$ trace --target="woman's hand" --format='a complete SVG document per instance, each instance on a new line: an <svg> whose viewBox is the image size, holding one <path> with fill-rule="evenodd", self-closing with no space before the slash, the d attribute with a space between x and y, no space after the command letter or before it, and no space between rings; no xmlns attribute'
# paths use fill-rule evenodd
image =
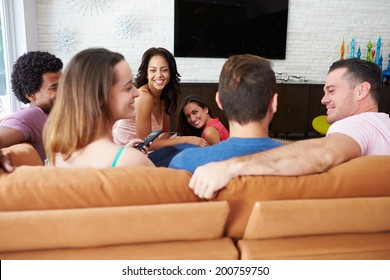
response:
<svg viewBox="0 0 390 280"><path fill-rule="evenodd" d="M183 138L186 138L186 143L195 145L200 147L204 147L209 145L207 141L204 139L200 137L192 136L183 136Z"/></svg>
<svg viewBox="0 0 390 280"><path fill-rule="evenodd" d="M145 142L141 139L133 139L129 141L125 146L125 147L129 147L136 148L134 147L138 144L141 144ZM147 146L144 146L142 150L140 151L143 152L144 154L148 154L149 150ZM150 146L152 143L151 141Z"/></svg>

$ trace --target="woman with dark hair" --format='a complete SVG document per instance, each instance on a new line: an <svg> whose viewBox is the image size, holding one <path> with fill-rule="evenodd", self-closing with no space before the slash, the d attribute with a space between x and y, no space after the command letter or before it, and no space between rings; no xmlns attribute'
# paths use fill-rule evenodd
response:
<svg viewBox="0 0 390 280"><path fill-rule="evenodd" d="M160 99L163 100L164 110L167 115L175 115L177 107L177 100L180 93L180 74L178 73L175 59L169 51L163 48L153 48L155 47L149 49L144 53L141 64L138 70L138 74L135 78L135 84L140 90L144 89L154 90L161 89ZM161 73L158 73L158 69L159 61L161 66ZM152 60L156 65L150 62ZM147 86L153 87L151 89Z"/></svg>
<svg viewBox="0 0 390 280"><path fill-rule="evenodd" d="M218 118L214 118L213 114L211 110L202 97L198 95L190 95L185 98L182 102L180 109L178 120L177 131L179 136L196 136L204 138L208 143L210 145L216 144L220 142L229 138L229 132L219 120Z"/></svg>
<svg viewBox="0 0 390 280"><path fill-rule="evenodd" d="M122 145L126 145L129 140L137 138L144 138L153 131L162 129L164 133L150 145L150 150L155 150L162 147L183 144L190 144L198 146L203 146L208 145L206 141L199 137L192 136L169 138L170 130L170 116L175 115L177 107L177 102L180 91L180 75L177 70L176 62L174 57L169 51L164 48L153 48L147 50L142 57L142 61L135 79L135 84L138 88L140 94L135 103L136 114L134 119L122 119L116 123L113 133L115 142Z"/></svg>

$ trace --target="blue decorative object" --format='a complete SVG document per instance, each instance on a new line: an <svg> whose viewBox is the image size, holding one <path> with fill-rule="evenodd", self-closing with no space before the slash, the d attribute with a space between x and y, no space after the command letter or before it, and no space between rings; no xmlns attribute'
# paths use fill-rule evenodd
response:
<svg viewBox="0 0 390 280"><path fill-rule="evenodd" d="M351 46L350 58L354 58L355 48L355 39L353 38L352 37Z"/></svg>
<svg viewBox="0 0 390 280"><path fill-rule="evenodd" d="M374 62L375 64L379 65L380 53L381 41L381 37L379 37L377 44L375 57Z"/></svg>
<svg viewBox="0 0 390 280"><path fill-rule="evenodd" d="M382 71L382 66L383 60L382 53L379 60L379 66Z"/></svg>
<svg viewBox="0 0 390 280"><path fill-rule="evenodd" d="M387 83L388 85L390 82L390 55L389 53L388 58L389 58L387 70L383 71L382 74L383 82Z"/></svg>
<svg viewBox="0 0 390 280"><path fill-rule="evenodd" d="M357 54L357 56L360 60L361 54L360 46L359 46Z"/></svg>

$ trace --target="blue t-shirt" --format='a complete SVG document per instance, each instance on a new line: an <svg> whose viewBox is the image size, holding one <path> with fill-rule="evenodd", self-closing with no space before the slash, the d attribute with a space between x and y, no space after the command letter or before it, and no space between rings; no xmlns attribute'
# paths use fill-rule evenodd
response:
<svg viewBox="0 0 390 280"><path fill-rule="evenodd" d="M232 137L215 145L204 147L188 148L182 151L175 156L174 156L169 165L170 168L187 170L193 173L197 167L211 162L222 161L233 157L255 153L270 149L282 145L281 143L267 137L259 138L238 138Z"/></svg>

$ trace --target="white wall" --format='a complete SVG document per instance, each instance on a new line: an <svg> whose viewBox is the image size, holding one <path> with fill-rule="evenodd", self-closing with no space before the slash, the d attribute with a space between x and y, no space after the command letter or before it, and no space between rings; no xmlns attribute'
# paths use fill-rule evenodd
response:
<svg viewBox="0 0 390 280"><path fill-rule="evenodd" d="M77 0L36 0L38 32L38 49L51 52L63 59L65 63L78 51L90 47L104 47L123 53L135 72L138 68L143 52L150 47L164 47L173 52L174 38L174 0L103 0L99 1ZM349 57L351 38L355 38L357 48L361 48L362 58L366 56L367 44L370 39L375 49L379 35L382 40L381 52L383 56L383 69L387 68L390 50L390 29L389 22L390 0L365 1L361 0L289 0L289 6L286 60L273 60L274 71L304 76L310 80L320 82L324 81L328 68L332 62L339 59L342 39L345 38L345 57ZM225 60L221 59L189 58L177 58L178 69L183 81L217 82L220 70ZM137 35L132 38L122 38L117 28L119 19L124 16L128 16L139 24ZM76 39L77 43L71 51L67 52L64 46L65 38L59 37L67 29L71 35L69 39ZM95 3L95 7L91 7L91 3Z"/></svg>

